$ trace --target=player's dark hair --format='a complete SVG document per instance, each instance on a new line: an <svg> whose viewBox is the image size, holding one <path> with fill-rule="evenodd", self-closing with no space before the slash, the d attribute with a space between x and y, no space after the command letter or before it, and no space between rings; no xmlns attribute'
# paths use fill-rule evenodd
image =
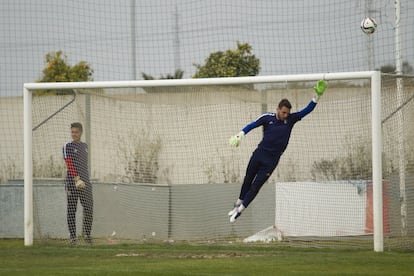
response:
<svg viewBox="0 0 414 276"><path fill-rule="evenodd" d="M292 107L292 106L288 99L283 99L279 102L278 107L280 110L283 107L287 107L285 108L291 109Z"/></svg>
<svg viewBox="0 0 414 276"><path fill-rule="evenodd" d="M83 127L81 123L77 122L71 124L71 128L78 128L82 133L83 131Z"/></svg>

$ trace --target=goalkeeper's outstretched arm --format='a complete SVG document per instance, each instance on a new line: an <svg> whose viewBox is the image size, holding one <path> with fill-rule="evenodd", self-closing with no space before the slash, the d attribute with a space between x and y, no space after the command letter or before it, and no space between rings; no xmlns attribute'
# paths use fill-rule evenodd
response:
<svg viewBox="0 0 414 276"><path fill-rule="evenodd" d="M327 85L326 81L322 80L319 80L315 86L314 88L315 94L314 99L313 97L313 102L317 103L319 100L319 99L324 93L327 86Z"/></svg>
<svg viewBox="0 0 414 276"><path fill-rule="evenodd" d="M245 133L242 131L239 132L239 133L235 135L230 137L229 142L229 144L232 146L237 147L239 146L241 141L244 137Z"/></svg>
<svg viewBox="0 0 414 276"><path fill-rule="evenodd" d="M323 95L327 85L325 81L324 80L319 80L314 88L315 94L310 103L305 108L298 112L299 117L302 118L309 114L311 112L312 112L319 100L322 95Z"/></svg>
<svg viewBox="0 0 414 276"><path fill-rule="evenodd" d="M246 134L251 130L259 126L257 122L255 121L245 126L240 132L235 135L230 137L229 142L230 145L233 146L237 147L241 144L240 143Z"/></svg>
<svg viewBox="0 0 414 276"><path fill-rule="evenodd" d="M314 88L315 94L311 102L303 109L295 114L299 120L304 117L311 112L312 112L320 98L324 94L327 84L325 80L319 80ZM245 126L240 132L235 135L230 137L229 144L232 146L238 147L246 134L253 129L261 125L262 124L261 119L264 115L268 115L272 113L267 113L258 118L257 120ZM279 119L284 120L280 115ZM289 111L291 107L289 102ZM288 115L290 113L283 112Z"/></svg>

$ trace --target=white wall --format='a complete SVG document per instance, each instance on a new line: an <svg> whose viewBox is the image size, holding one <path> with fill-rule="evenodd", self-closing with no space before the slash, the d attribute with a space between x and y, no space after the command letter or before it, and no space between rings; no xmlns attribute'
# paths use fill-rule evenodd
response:
<svg viewBox="0 0 414 276"><path fill-rule="evenodd" d="M287 236L319 236L317 237L365 235L366 204L365 181L337 181L320 183L316 182L285 182L276 184L276 210L275 225ZM362 192L358 193L358 185Z"/></svg>

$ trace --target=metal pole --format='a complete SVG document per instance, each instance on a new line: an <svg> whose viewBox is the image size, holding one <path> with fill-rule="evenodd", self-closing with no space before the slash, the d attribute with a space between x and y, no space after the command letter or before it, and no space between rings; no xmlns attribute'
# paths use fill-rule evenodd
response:
<svg viewBox="0 0 414 276"><path fill-rule="evenodd" d="M380 72L375 72L371 78L372 124L372 156L373 178L373 205L374 227L374 251L379 252L383 252L383 213L382 168L382 142L381 119L381 76Z"/></svg>
<svg viewBox="0 0 414 276"><path fill-rule="evenodd" d="M131 39L131 58L132 62L131 67L131 72L132 80L136 80L137 79L136 68L136 4L135 0L130 0L131 9L130 10L130 14L131 20L130 25L131 23L131 35L130 33Z"/></svg>
<svg viewBox="0 0 414 276"><path fill-rule="evenodd" d="M374 65L375 67L374 60L374 52L373 41L373 37L372 35L368 35L367 41L367 45L368 55L367 54L368 62L368 70L374 70ZM373 8L373 4L372 0L367 0L365 3L365 7L366 13L368 16L372 15L370 14L375 11Z"/></svg>
<svg viewBox="0 0 414 276"><path fill-rule="evenodd" d="M406 194L405 171L406 164L405 155L405 151L404 140L405 136L404 129L404 115L402 109L397 112L397 128L399 164L400 199L401 231L401 236L407 236L407 211ZM397 76L402 74L402 50L400 29L401 27L400 23L401 19L401 7L400 0L395 0L395 32L396 72ZM398 106L402 106L404 102L404 87L402 78L396 78L397 96L397 102Z"/></svg>
<svg viewBox="0 0 414 276"><path fill-rule="evenodd" d="M175 13L174 17L175 17L174 28L174 32L175 36L174 39L174 66L176 71L181 68L180 61L180 48L179 29L179 17L177 5L175 5Z"/></svg>
<svg viewBox="0 0 414 276"><path fill-rule="evenodd" d="M85 99L85 111L86 117L85 136L85 141L88 146L88 171L90 179L92 177L91 172L92 164L91 160L92 152L92 146L91 139L92 135L91 128L91 98L90 100L91 95L90 94L86 94Z"/></svg>
<svg viewBox="0 0 414 276"><path fill-rule="evenodd" d="M32 149L32 94L28 89L24 88L23 94L24 108L24 246L33 246L33 172Z"/></svg>

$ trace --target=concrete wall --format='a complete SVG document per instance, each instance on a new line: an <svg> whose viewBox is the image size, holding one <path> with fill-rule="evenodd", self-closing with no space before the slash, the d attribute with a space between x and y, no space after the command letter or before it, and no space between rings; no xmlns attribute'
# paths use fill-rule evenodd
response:
<svg viewBox="0 0 414 276"><path fill-rule="evenodd" d="M243 220L235 224L230 224L227 215L239 193L240 185L236 184L178 185L173 186L130 184L103 183L95 182L93 186L94 196L94 212L93 237L141 240L145 239L204 240L239 236L242 237L273 225L275 214L274 185L265 185L253 204L243 215ZM50 180L36 180L34 187L34 230L35 238L68 238L68 233L66 219L66 197L62 180ZM14 181L10 184L0 185L0 238L23 237L24 230L23 225L23 181ZM78 233L81 234L81 226L82 208L78 203L77 222ZM117 234L112 237L113 232Z"/></svg>
<svg viewBox="0 0 414 276"><path fill-rule="evenodd" d="M279 183L275 185L266 183L255 200L235 224L229 223L227 215L239 193L240 185L236 184L172 185L174 186L94 182L94 210L93 237L104 239L130 239L136 241L151 240L200 240L204 241L231 238L244 238L275 224L287 236L310 236L321 237L366 235L367 201L366 181L337 181L320 183L310 182ZM66 218L66 197L61 179L35 180L34 191L34 234L36 239L47 238L68 238ZM13 181L14 183L0 185L0 238L22 238L24 232L23 225L23 181ZM389 216L384 219L390 223L389 235L399 236L401 232L401 221L397 182L394 177L392 182L384 189L388 210L383 211ZM413 220L412 204L414 192L411 185L407 190L408 213L407 222L409 226ZM78 234L81 233L82 208L78 203L77 224ZM407 231L411 236L412 228L408 227Z"/></svg>

